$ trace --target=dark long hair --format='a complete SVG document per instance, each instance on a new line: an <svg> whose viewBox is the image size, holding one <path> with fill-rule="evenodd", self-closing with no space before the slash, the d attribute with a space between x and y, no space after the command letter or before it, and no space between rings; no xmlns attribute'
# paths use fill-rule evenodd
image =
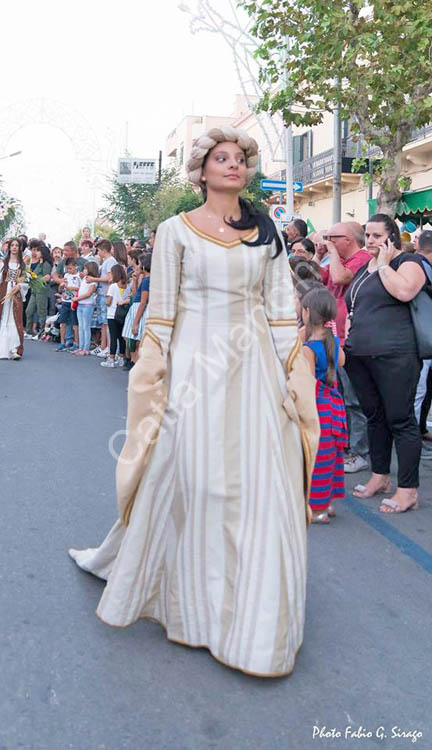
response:
<svg viewBox="0 0 432 750"><path fill-rule="evenodd" d="M127 266L127 252L125 244L121 241L116 241L112 243L112 254L119 265Z"/></svg>
<svg viewBox="0 0 432 750"><path fill-rule="evenodd" d="M382 213L378 213L369 218L367 222L383 223L389 236L393 234L393 244L398 250L402 250L402 245L399 228L394 219L392 219L389 215Z"/></svg>
<svg viewBox="0 0 432 750"><path fill-rule="evenodd" d="M8 240L7 245L7 252L4 263L3 274L3 279L6 278L7 273L9 268L10 252L12 242L17 241L19 245L18 258L19 267L21 272L25 272L26 266L23 255L23 245L21 240L17 237L13 237Z"/></svg>
<svg viewBox="0 0 432 750"><path fill-rule="evenodd" d="M110 270L111 271L112 283L116 283L121 284L125 287L127 286L127 280L126 271L124 266L120 264L114 264Z"/></svg>
<svg viewBox="0 0 432 750"><path fill-rule="evenodd" d="M97 262L93 261L87 261L84 265L88 272L88 275L93 278L98 278L100 274L99 264Z"/></svg>
<svg viewBox="0 0 432 750"><path fill-rule="evenodd" d="M319 288L317 287L310 290L302 299L302 308L309 310L309 320L306 326L306 342L310 339L313 327L323 326L336 318L337 312L337 305L334 297L325 287ZM336 343L332 332L330 328L325 327L323 341L328 363L328 368L325 378L325 382L329 387L333 387L336 379L336 370L337 364L335 360Z"/></svg>
<svg viewBox="0 0 432 750"><path fill-rule="evenodd" d="M272 244L275 240L276 248L276 252L272 259L278 258L283 249L283 244L275 225L271 218L263 212L257 209L251 201L239 196L239 203L241 214L240 219L236 221L231 217L228 219L224 217L225 223L235 229L241 230L254 229L258 229L258 237L253 241L247 241L243 239L242 243L250 247ZM207 190L205 184L200 184L204 202L207 200ZM203 168L205 163L204 159Z"/></svg>
<svg viewBox="0 0 432 750"><path fill-rule="evenodd" d="M41 262L47 262L52 268L53 262L50 251L44 244L41 244L39 248L38 249L40 250L42 258L41 257Z"/></svg>

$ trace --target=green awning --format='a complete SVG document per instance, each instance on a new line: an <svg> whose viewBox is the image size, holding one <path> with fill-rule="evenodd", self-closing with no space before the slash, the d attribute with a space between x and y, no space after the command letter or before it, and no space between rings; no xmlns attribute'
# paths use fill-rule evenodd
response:
<svg viewBox="0 0 432 750"><path fill-rule="evenodd" d="M411 215L429 213L427 214L432 214L432 188L423 190L404 192L398 203L396 217L406 219L407 216ZM369 215L376 213L377 205L377 199L368 200L369 206Z"/></svg>

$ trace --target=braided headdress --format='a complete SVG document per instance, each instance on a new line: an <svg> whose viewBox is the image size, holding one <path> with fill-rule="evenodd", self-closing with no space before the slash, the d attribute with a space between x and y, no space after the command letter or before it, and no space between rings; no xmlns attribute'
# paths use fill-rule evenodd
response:
<svg viewBox="0 0 432 750"><path fill-rule="evenodd" d="M252 180L257 170L258 160L258 145L256 141L247 134L244 130L233 127L229 125L225 125L218 128L214 128L202 135L193 142L191 154L186 166L188 177L193 184L200 185L202 174L202 168L204 160L209 151L218 143L225 142L235 142L245 152L247 170L246 183L249 184Z"/></svg>

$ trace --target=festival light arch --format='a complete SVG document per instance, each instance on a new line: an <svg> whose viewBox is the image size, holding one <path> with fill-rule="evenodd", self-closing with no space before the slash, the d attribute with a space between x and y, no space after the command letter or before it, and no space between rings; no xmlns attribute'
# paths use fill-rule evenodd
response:
<svg viewBox="0 0 432 750"><path fill-rule="evenodd" d="M81 113L59 101L43 98L32 99L16 102L0 110L0 153L6 153L9 141L20 130L35 125L46 125L60 130L71 142L78 162L82 164L90 180L95 183L106 168L99 139L91 125Z"/></svg>

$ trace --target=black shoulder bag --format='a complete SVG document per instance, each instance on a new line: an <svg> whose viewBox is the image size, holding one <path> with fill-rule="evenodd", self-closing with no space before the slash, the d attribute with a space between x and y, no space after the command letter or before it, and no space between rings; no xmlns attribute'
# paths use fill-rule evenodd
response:
<svg viewBox="0 0 432 750"><path fill-rule="evenodd" d="M425 360L432 359L432 268L426 260L422 265L429 283L425 288L421 290L415 298L409 302L412 321L416 339L418 352L420 359Z"/></svg>

